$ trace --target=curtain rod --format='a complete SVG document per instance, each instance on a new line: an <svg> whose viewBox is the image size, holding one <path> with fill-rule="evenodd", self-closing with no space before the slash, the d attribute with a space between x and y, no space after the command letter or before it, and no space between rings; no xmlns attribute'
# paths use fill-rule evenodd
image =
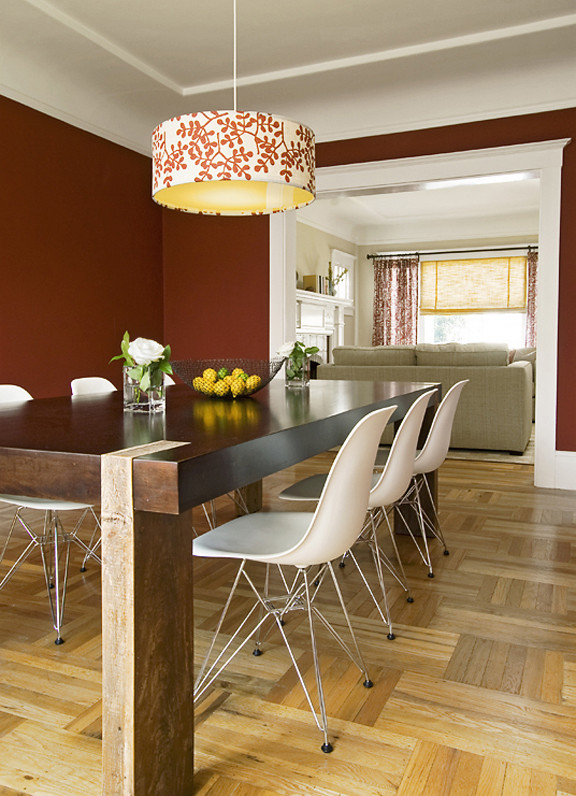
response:
<svg viewBox="0 0 576 796"><path fill-rule="evenodd" d="M455 254L478 253L487 253L497 251L511 251L531 249L538 249L538 245L528 244L521 246L505 246L474 249L454 249L412 252L408 251L385 252L374 254L368 254L366 259L374 259L379 257L402 256L414 256L440 254Z"/></svg>

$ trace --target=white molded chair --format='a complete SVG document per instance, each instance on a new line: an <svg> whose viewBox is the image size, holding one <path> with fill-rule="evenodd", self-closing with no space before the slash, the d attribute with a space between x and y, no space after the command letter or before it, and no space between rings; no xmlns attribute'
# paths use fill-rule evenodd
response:
<svg viewBox="0 0 576 796"><path fill-rule="evenodd" d="M78 535L80 529L85 519L90 516L96 523L95 532L101 526L92 506L86 504L59 500L52 500L18 495L0 494L0 501L15 506L16 510L8 534L0 552L0 567L12 552L10 548L15 530L20 527L24 530L28 538L28 543L22 552L12 561L7 562L8 569L0 578L0 590L8 583L18 569L28 558L34 549L39 548L42 560L48 597L54 628L56 632L55 644L62 644L64 640L61 635L61 629L64 611L70 550L70 543L74 542L82 548L87 555L94 555ZM32 396L24 389L16 385L0 385L0 406L33 400ZM60 514L69 511L81 511L80 517L71 531L66 531L61 523ZM27 515L29 510L43 513L43 520L40 526ZM52 547L52 556L48 553Z"/></svg>
<svg viewBox="0 0 576 796"><path fill-rule="evenodd" d="M109 394L117 391L116 386L109 380L103 377L97 376L81 377L72 380L70 384L72 396L80 395ZM86 564L89 558L92 558L99 563L102 563L98 553L101 545L101 538L100 523L98 523L87 546L88 550L82 563L81 570L82 572L86 571Z"/></svg>
<svg viewBox="0 0 576 796"><path fill-rule="evenodd" d="M437 539L444 547L444 555L449 555L436 508L426 474L436 471L445 461L449 448L454 418L463 388L470 380L463 380L453 385L445 395L436 412L424 445L415 458L414 462L411 486L395 504L400 509L406 505L412 506L418 518L422 538L420 543L409 528L409 532L423 562L429 568L428 577L433 579L434 575L429 549L428 534ZM431 510L432 518L424 511L421 499L422 489L426 493ZM386 466L387 451L379 451L376 458L376 466Z"/></svg>
<svg viewBox="0 0 576 796"><path fill-rule="evenodd" d="M77 378L71 381L71 389L72 395L102 394L118 391L113 383L104 377L94 376L92 377L85 377Z"/></svg>
<svg viewBox="0 0 576 796"><path fill-rule="evenodd" d="M341 557L354 543L362 529L366 513L377 445L386 423L396 407L389 407L367 414L353 429L342 446L327 477L315 512L260 512L239 517L216 528L193 540L193 555L199 557L239 559L241 563L196 681L195 701L199 700L220 673L251 639L256 637L257 650L260 654L260 629L270 617L282 636L316 722L324 737L323 752L333 751L329 741L325 704L316 641L315 623L319 621L331 634L363 673L366 688L371 685L331 562ZM319 708L319 714L315 707L284 630L284 616L291 610L306 610L315 671ZM211 661L218 636L241 578L245 579L255 596L254 604L220 653ZM318 594L325 580L332 580L351 638L352 650L318 608ZM245 567L248 561L266 564L266 575L262 593ZM271 595L269 589L269 565L277 565L283 593ZM296 572L289 582L284 574L287 567L295 567Z"/></svg>
<svg viewBox="0 0 576 796"><path fill-rule="evenodd" d="M404 570L388 514L394 505L409 487L412 477L418 439L429 400L436 390L430 390L417 398L406 414L395 435L386 465L382 472L374 474L368 505L368 518L361 535L358 541L367 541L370 546L376 568L380 588L382 595L383 611L375 599L371 589L355 558L353 560L360 573L363 581L373 598L380 615L388 629L388 639L395 639L389 610L383 571L387 570L404 590L409 602L413 601L410 595ZM317 500L322 489L327 474L316 474L300 481L281 492L279 497L289 500ZM377 539L377 528L383 521L387 527L397 560L397 568L383 550ZM351 556L349 551L340 563L343 567L345 558Z"/></svg>

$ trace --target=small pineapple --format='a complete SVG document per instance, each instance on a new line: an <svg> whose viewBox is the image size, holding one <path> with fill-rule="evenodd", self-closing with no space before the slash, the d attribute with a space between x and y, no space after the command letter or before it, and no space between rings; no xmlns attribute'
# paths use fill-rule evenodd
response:
<svg viewBox="0 0 576 796"><path fill-rule="evenodd" d="M234 378L230 386L231 392L233 397L237 397L238 395L242 395L245 391L246 388L245 383L241 378Z"/></svg>
<svg viewBox="0 0 576 796"><path fill-rule="evenodd" d="M193 387L198 391L204 394L208 395L212 393L213 389L213 383L209 381L202 377L196 377L193 381Z"/></svg>
<svg viewBox="0 0 576 796"><path fill-rule="evenodd" d="M261 384L262 380L260 376L256 375L253 375L248 377L246 381L246 392L252 392L257 389Z"/></svg>
<svg viewBox="0 0 576 796"><path fill-rule="evenodd" d="M213 394L219 397L224 397L229 394L230 390L228 383L224 380L220 380L215 383L213 387Z"/></svg>
<svg viewBox="0 0 576 796"><path fill-rule="evenodd" d="M202 376L205 380L213 383L217 381L218 377L216 370L212 368L204 369Z"/></svg>

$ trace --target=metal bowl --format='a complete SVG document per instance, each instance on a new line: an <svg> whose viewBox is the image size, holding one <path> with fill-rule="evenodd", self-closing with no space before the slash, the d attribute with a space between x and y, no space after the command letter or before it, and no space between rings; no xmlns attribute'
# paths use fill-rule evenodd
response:
<svg viewBox="0 0 576 796"><path fill-rule="evenodd" d="M278 372L284 361L283 356L268 360L246 359L178 360L171 362L174 372L191 388L209 398L230 399L246 397L254 394L267 385ZM227 376L231 376L235 370L244 372L245 376L235 376L241 381L234 385L234 378L226 380L225 371Z"/></svg>

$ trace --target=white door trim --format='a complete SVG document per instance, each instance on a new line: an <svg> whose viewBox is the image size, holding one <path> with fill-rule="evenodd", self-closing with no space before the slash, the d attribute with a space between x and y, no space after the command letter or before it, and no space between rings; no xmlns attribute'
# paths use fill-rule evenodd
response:
<svg viewBox="0 0 576 796"><path fill-rule="evenodd" d="M557 452L556 446L557 344L560 206L560 187L563 149L569 138L529 144L341 166L317 168L317 196L354 191L375 190L432 180L523 171L538 171L540 179L539 273L537 318L538 340L538 371L536 403L535 486L554 488L569 488L576 483L576 452ZM270 349L272 354L284 341L295 339L295 261L296 211L270 216Z"/></svg>

